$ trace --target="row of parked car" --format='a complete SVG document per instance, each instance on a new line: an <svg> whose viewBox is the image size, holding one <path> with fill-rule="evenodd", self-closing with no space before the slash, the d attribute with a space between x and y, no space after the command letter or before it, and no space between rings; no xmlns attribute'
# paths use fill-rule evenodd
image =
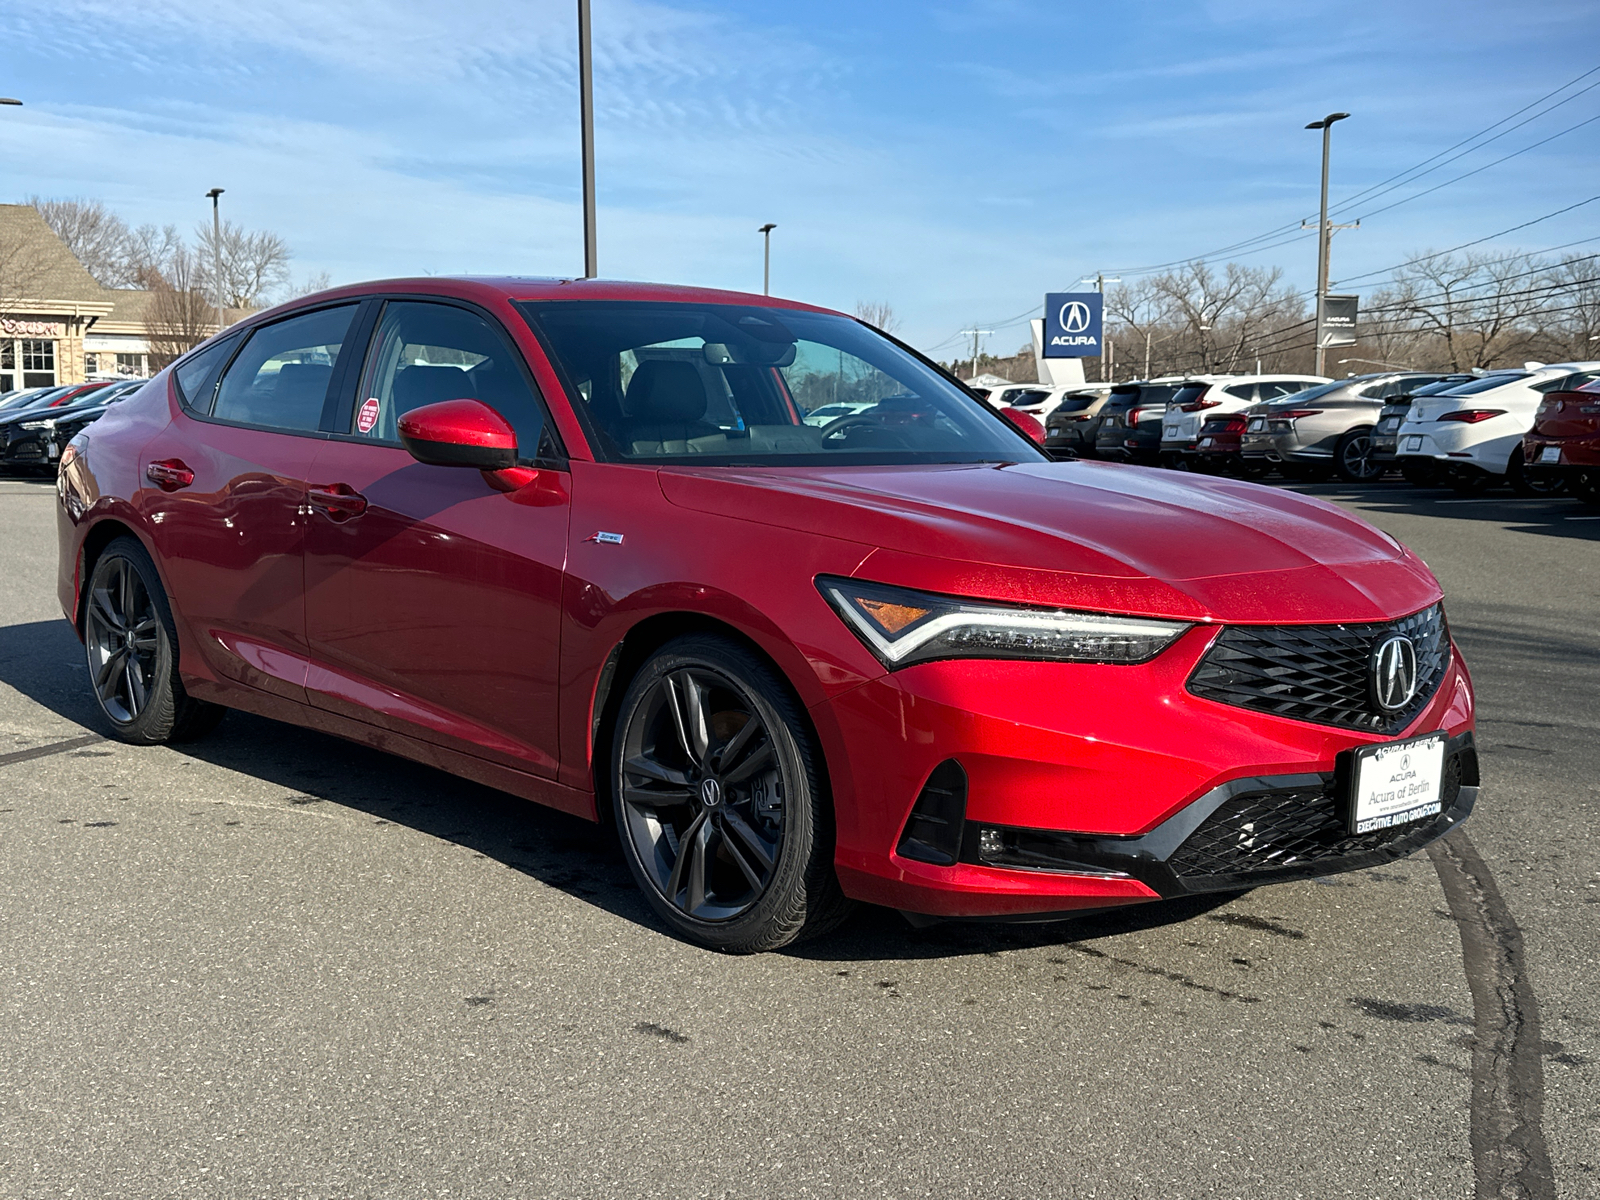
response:
<svg viewBox="0 0 1600 1200"><path fill-rule="evenodd" d="M1044 423L1044 446L1059 457L1086 457L1260 478L1274 471L1300 481L1370 482L1395 469L1418 486L1447 486L1468 494L1502 483L1527 496L1569 490L1583 500L1600 497L1600 362L1580 362L1465 373L1387 372L1335 380L1305 375L1190 376L1060 388L1013 384L988 390L986 399L1004 412L1025 412Z"/></svg>
<svg viewBox="0 0 1600 1200"><path fill-rule="evenodd" d="M15 473L53 473L61 453L71 438L117 403L139 389L148 380L116 378L45 388L26 389L0 394L0 468Z"/></svg>

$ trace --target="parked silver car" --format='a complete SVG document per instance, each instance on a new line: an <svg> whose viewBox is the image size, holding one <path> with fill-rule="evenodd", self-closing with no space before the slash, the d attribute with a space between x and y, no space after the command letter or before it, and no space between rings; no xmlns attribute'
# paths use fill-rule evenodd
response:
<svg viewBox="0 0 1600 1200"><path fill-rule="evenodd" d="M1307 389L1287 398L1251 409L1239 452L1247 466L1264 462L1276 465L1287 475L1304 480L1323 479L1336 472L1344 481L1357 482L1376 478L1385 467L1372 459L1372 432L1386 398L1419 388L1442 378L1442 372L1408 372L1361 375Z"/></svg>

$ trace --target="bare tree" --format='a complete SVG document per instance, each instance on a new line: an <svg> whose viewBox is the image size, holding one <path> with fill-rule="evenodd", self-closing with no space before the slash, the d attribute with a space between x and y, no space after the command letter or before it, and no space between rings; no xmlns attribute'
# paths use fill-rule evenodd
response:
<svg viewBox="0 0 1600 1200"><path fill-rule="evenodd" d="M163 227L145 224L131 231L124 245L123 287L156 287L159 281L173 272L175 259L186 251L182 238L175 225L169 224Z"/></svg>
<svg viewBox="0 0 1600 1200"><path fill-rule="evenodd" d="M233 222L224 221L221 226L220 252L221 292L227 307L239 309L257 308L269 293L288 284L290 251L283 238L268 231L248 232ZM202 223L196 230L200 269L204 285L213 297L217 294L213 276L218 255L213 226Z"/></svg>
<svg viewBox="0 0 1600 1200"><path fill-rule="evenodd" d="M332 288L331 276L325 271L319 271L309 275L299 282L292 282L285 286L283 299L294 299Z"/></svg>
<svg viewBox="0 0 1600 1200"><path fill-rule="evenodd" d="M103 202L81 198L47 199L33 194L26 201L38 211L52 230L103 287L128 286L125 271L125 248L130 232L125 222L107 208Z"/></svg>
<svg viewBox="0 0 1600 1200"><path fill-rule="evenodd" d="M857 301L854 310L854 315L863 322L887 334L893 334L901 323L888 301Z"/></svg>
<svg viewBox="0 0 1600 1200"><path fill-rule="evenodd" d="M216 309L200 286L201 274L193 251L181 247L169 260L166 272L153 277L149 290L154 294L146 311L145 324L152 371L162 369L215 332Z"/></svg>
<svg viewBox="0 0 1600 1200"><path fill-rule="evenodd" d="M1440 344L1442 362L1453 370L1484 367L1531 353L1539 340L1536 330L1542 310L1548 306L1551 279L1548 267L1526 255L1511 253L1489 254L1426 254L1396 271L1390 303L1414 319L1418 331L1432 335Z"/></svg>

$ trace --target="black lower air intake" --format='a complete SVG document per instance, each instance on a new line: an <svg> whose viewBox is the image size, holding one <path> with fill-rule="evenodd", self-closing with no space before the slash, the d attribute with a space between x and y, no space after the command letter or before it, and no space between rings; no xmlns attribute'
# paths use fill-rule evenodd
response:
<svg viewBox="0 0 1600 1200"><path fill-rule="evenodd" d="M936 865L947 866L957 863L963 832L967 794L967 776L957 760L948 759L937 766L930 775L915 803L897 847L897 853L903 857Z"/></svg>

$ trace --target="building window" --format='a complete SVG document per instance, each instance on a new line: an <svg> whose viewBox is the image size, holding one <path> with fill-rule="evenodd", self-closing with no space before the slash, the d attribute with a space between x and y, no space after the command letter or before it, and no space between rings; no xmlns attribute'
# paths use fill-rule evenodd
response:
<svg viewBox="0 0 1600 1200"><path fill-rule="evenodd" d="M143 356L139 354L133 354L117 353L116 358L116 372L120 375L131 377L137 377L142 374L143 366Z"/></svg>
<svg viewBox="0 0 1600 1200"><path fill-rule="evenodd" d="M99 371L98 357L95 353L85 353L85 375L91 375L95 374Z"/></svg>
<svg viewBox="0 0 1600 1200"><path fill-rule="evenodd" d="M23 371L55 371L55 344L54 340L36 339L24 339L21 343L22 349Z"/></svg>
<svg viewBox="0 0 1600 1200"><path fill-rule="evenodd" d="M14 370L16 365L15 360L15 344L13 340L7 339L0 343L0 369L9 370Z"/></svg>

